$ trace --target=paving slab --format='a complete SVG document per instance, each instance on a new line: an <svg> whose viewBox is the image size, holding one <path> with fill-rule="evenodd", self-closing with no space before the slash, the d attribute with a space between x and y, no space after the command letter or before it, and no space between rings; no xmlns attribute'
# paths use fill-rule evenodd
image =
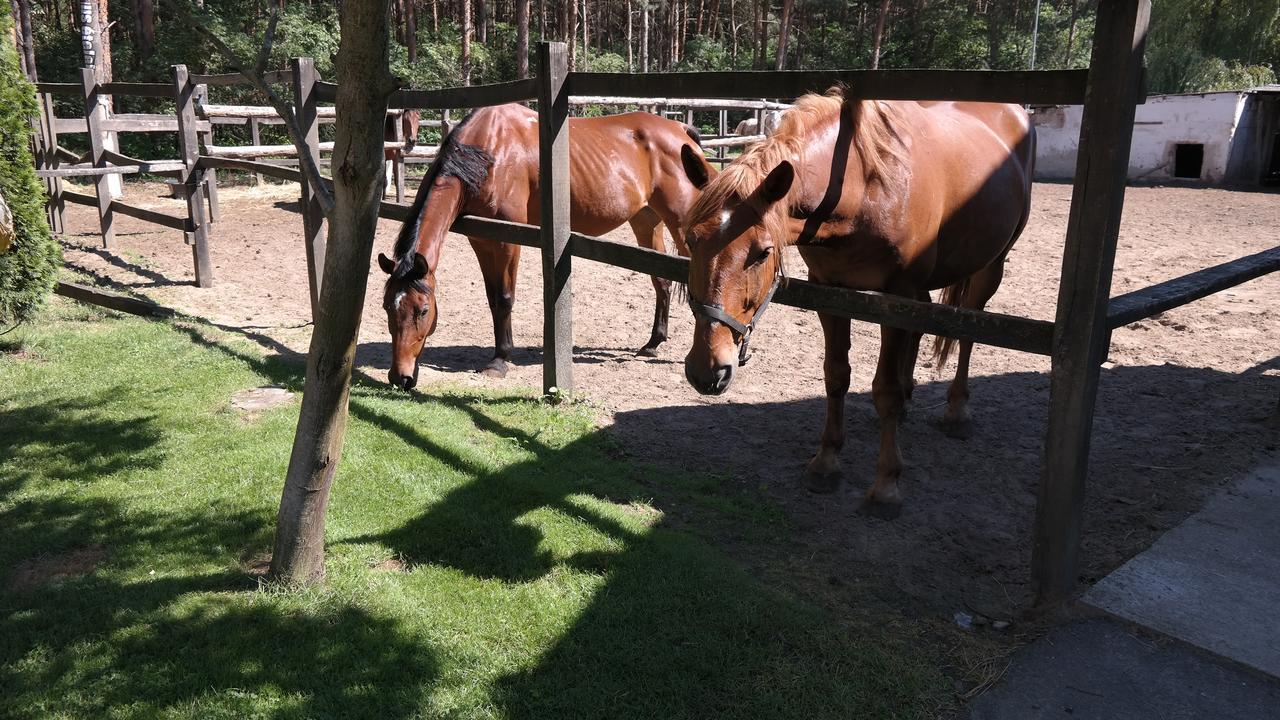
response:
<svg viewBox="0 0 1280 720"><path fill-rule="evenodd" d="M1273 457L1210 500L1204 508L1117 570L1101 580L1083 596L1083 602L1118 617L1178 639L1271 676L1280 678L1280 458Z"/></svg>
<svg viewBox="0 0 1280 720"><path fill-rule="evenodd" d="M1095 618L1057 627L1044 637L1016 652L1000 684L971 702L968 709L970 720L1274 720L1280 717L1280 683L1198 651L1174 640L1146 638L1113 619Z"/></svg>

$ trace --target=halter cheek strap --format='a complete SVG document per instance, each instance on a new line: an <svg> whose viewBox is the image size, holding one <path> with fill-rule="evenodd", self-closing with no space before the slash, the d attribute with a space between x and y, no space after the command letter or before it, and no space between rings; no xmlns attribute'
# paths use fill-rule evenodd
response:
<svg viewBox="0 0 1280 720"><path fill-rule="evenodd" d="M739 366L745 365L751 357L749 350L749 342L755 326L763 316L781 283L782 275L776 275L773 283L759 306L748 323L744 325L725 311L722 305L714 305L701 303L690 298L689 303L695 317L702 317L714 322L719 322L730 328L740 339Z"/></svg>

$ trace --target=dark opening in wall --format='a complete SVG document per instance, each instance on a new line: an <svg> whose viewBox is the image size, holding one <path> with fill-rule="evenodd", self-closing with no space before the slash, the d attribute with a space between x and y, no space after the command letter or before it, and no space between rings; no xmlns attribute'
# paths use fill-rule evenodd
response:
<svg viewBox="0 0 1280 720"><path fill-rule="evenodd" d="M1174 169L1174 177L1178 178L1201 179L1204 153L1204 145L1199 143L1178 143L1175 148Z"/></svg>
<svg viewBox="0 0 1280 720"><path fill-rule="evenodd" d="M1262 177L1262 181L1267 184L1280 183L1280 133L1277 133L1272 140L1271 154L1269 163Z"/></svg>

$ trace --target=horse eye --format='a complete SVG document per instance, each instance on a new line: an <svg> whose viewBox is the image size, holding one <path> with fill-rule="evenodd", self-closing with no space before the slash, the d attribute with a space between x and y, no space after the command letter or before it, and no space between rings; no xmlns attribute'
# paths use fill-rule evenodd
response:
<svg viewBox="0 0 1280 720"><path fill-rule="evenodd" d="M768 258L772 250L772 246L766 246L752 256L749 263L749 267L753 267L758 265Z"/></svg>

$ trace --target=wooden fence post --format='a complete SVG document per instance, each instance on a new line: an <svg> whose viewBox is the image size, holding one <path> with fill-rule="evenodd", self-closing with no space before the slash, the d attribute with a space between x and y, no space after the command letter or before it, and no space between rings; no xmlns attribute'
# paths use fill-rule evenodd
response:
<svg viewBox="0 0 1280 720"><path fill-rule="evenodd" d="M54 119L53 95L49 93L39 93L40 103L37 132L36 160L38 169L56 169L60 163L57 152L58 142ZM65 204L62 197L63 184L61 177L44 178L44 184L48 198L46 204L46 215L51 231L55 234L65 234Z"/></svg>
<svg viewBox="0 0 1280 720"><path fill-rule="evenodd" d="M545 393L572 391L572 317L571 254L568 250L570 203L568 97L566 83L568 63L566 44L557 42L540 42L538 49L538 91L541 224L540 236L543 279L544 321L544 354L543 387Z"/></svg>
<svg viewBox="0 0 1280 720"><path fill-rule="evenodd" d="M1106 317L1126 180L1136 103L1142 90L1143 52L1150 10L1149 0L1110 0L1099 5L1078 153L1078 160L1066 238L1053 342L1049 421L1045 445L1045 462L1038 494L1032 563L1033 583L1037 604L1052 604L1067 598L1075 586L1092 422L1101 362L1105 360L1110 338Z"/></svg>
<svg viewBox="0 0 1280 720"><path fill-rule="evenodd" d="M82 84L87 130L93 167L102 168L107 166L104 143L105 135L102 124L105 119L105 108L100 101L98 84L94 75L94 68L84 67L82 71ZM95 177L95 184L100 227L104 248L109 248L114 240L112 200L108 175L104 173Z"/></svg>
<svg viewBox="0 0 1280 720"><path fill-rule="evenodd" d="M195 86L191 82L186 65L174 65L173 70L178 130L179 149L184 166L181 176L181 182L187 205L189 228L184 234L187 242L192 246L196 283L198 287L210 287L213 283L212 266L209 253L209 228L206 220L204 200L202 191L204 170L199 163L200 156L197 118L195 110Z"/></svg>
<svg viewBox="0 0 1280 720"><path fill-rule="evenodd" d="M260 123L259 119L255 117L250 117L249 122L252 145L257 146L261 146L260 129ZM263 184L263 176L256 171L253 175L255 187Z"/></svg>
<svg viewBox="0 0 1280 720"><path fill-rule="evenodd" d="M208 204L209 223L219 222L220 212L217 183L217 171L212 169L205 172L203 191ZM201 84L195 87L195 100L202 105L209 105L207 85ZM200 141L206 146L214 145L213 131L214 125L210 120L209 130L199 134Z"/></svg>
<svg viewBox="0 0 1280 720"><path fill-rule="evenodd" d="M320 295L326 251L324 232L324 218L315 191L304 171L301 180L301 193L300 206L304 222L304 239L308 271L311 307L313 320L318 317L320 308ZM306 152L310 153L316 167L320 166L319 139L315 88L318 78L313 58L296 57L291 59L294 96L294 111L306 144Z"/></svg>

